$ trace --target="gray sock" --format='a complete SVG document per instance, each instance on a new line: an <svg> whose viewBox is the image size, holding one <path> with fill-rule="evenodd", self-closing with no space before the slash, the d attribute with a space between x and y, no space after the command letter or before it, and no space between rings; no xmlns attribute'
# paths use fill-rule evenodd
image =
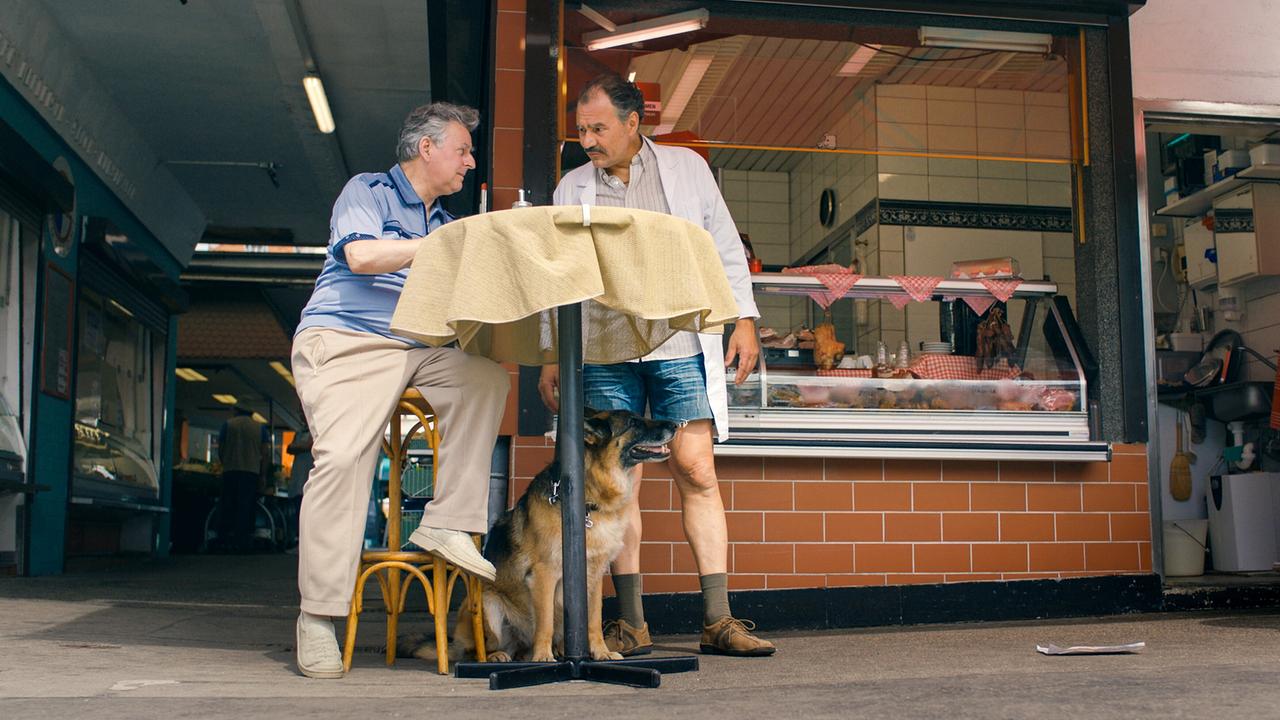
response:
<svg viewBox="0 0 1280 720"><path fill-rule="evenodd" d="M704 607L704 625L709 625L723 617L731 615L727 593L727 573L717 573L699 576Z"/></svg>
<svg viewBox="0 0 1280 720"><path fill-rule="evenodd" d="M642 592L642 583L640 573L613 575L612 579L619 602L621 618L634 627L639 628L643 626L645 622L641 598Z"/></svg>

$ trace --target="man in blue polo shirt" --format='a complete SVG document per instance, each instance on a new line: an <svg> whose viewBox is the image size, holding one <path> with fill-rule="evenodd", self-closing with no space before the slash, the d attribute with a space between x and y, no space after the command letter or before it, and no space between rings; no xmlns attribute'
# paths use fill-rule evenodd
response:
<svg viewBox="0 0 1280 720"><path fill-rule="evenodd" d="M351 178L334 205L327 256L294 338L291 362L297 389L313 438L314 466L305 485L300 521L298 580L302 604L296 632L297 664L301 673L314 678L341 678L343 669L331 617L347 615L357 570L372 479L387 421L406 387L416 387L437 411L441 432L441 464L434 495L410 540L473 574L492 580L495 568L478 553L468 534L486 532L490 461L509 386L507 371L491 361L450 348L429 348L389 332L390 320L422 237L453 219L438 200L461 189L466 173L475 167L470 133L478 124L478 113L470 108L439 102L412 110L399 133L398 163L385 173L364 173Z"/></svg>

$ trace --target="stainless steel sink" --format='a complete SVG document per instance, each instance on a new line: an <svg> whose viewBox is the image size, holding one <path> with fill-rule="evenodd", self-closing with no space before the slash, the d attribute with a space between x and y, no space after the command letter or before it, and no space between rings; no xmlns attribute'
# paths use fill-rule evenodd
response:
<svg viewBox="0 0 1280 720"><path fill-rule="evenodd" d="M1271 406L1272 383L1257 381L1231 383L1194 392L1196 399L1203 403L1208 417L1226 423L1237 421L1249 421L1265 418L1269 415Z"/></svg>

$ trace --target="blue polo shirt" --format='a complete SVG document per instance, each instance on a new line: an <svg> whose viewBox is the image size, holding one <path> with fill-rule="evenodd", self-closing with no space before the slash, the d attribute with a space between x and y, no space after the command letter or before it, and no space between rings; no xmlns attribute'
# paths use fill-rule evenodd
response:
<svg viewBox="0 0 1280 720"><path fill-rule="evenodd" d="M385 173L362 173L349 180L334 205L330 228L330 238L323 267L309 301L303 310L296 332L313 327L326 327L378 334L417 346L422 344L394 335L389 329L391 318L407 277L408 270L374 275L353 273L346 262L345 247L350 242L363 239L413 239L422 237L455 218L443 210L438 200L430 208L420 199L398 163Z"/></svg>

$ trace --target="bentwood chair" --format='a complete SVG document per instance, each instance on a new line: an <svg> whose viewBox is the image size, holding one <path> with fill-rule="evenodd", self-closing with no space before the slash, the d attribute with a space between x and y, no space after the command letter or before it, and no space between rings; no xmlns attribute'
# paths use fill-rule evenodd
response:
<svg viewBox="0 0 1280 720"><path fill-rule="evenodd" d="M386 662L389 667L395 663L399 616L404 612L409 589L415 580L420 581L426 596L428 611L434 619L439 674L447 674L449 665L447 623L453 590L460 580L475 608L472 615L477 661L485 661L481 581L443 560L412 545L406 547L402 537L402 481L411 440L420 432L431 451L434 474L438 478L441 465L439 428L435 411L418 390L409 387L402 395L389 420L388 438L383 442L383 449L390 461L386 548L363 551L347 624L343 658L344 669L350 671L359 617L363 607L364 587L371 576L377 579L387 614ZM402 418L407 413L417 419L407 433L402 432ZM479 547L480 535L473 537Z"/></svg>

